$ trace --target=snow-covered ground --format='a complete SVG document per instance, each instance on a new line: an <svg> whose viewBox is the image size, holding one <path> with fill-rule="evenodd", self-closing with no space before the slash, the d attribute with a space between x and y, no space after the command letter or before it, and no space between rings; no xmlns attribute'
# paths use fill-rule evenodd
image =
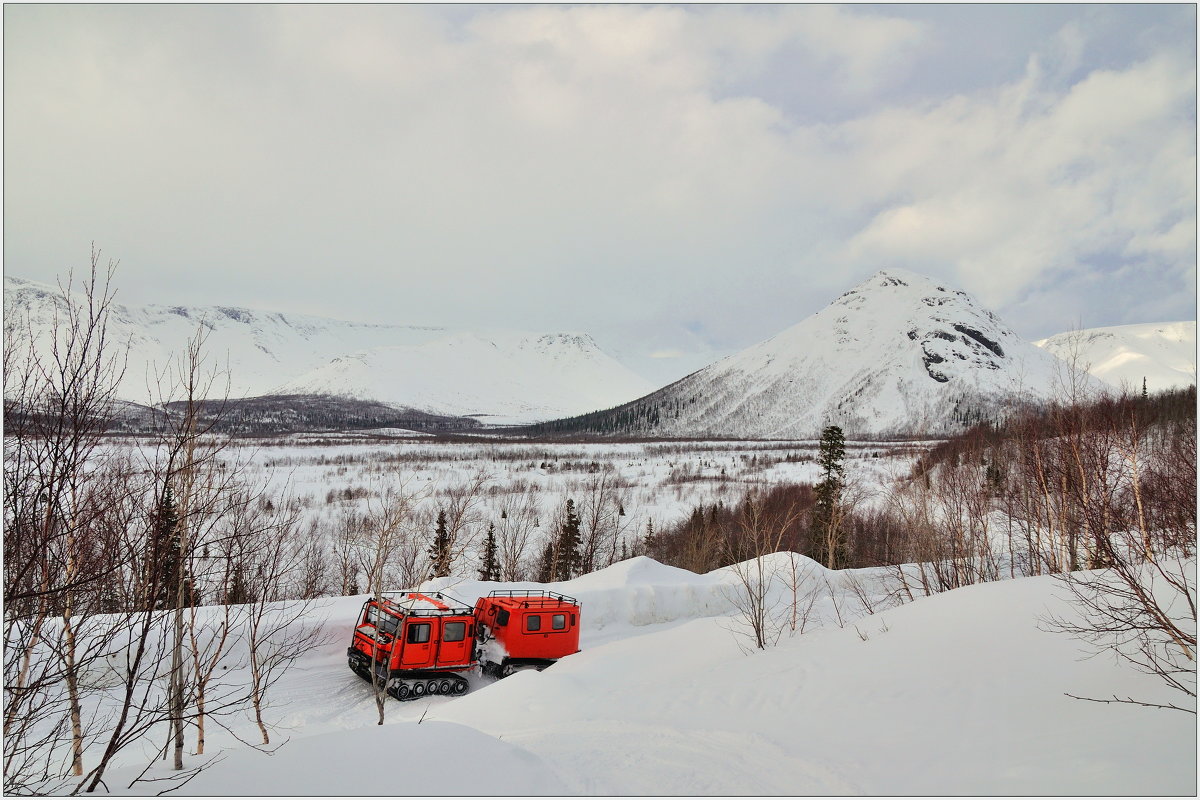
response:
<svg viewBox="0 0 1200 800"><path fill-rule="evenodd" d="M385 725L377 726L371 688L346 667L345 648L363 597L331 599L318 613L326 643L303 657L274 690L275 742L286 742L271 754L257 752L222 730L209 733L210 766L185 787L186 794L414 795L971 794L1195 794L1196 717L1185 713L1080 701L1066 695L1165 699L1156 681L1102 656L1090 658L1075 640L1043 629L1046 615L1072 613L1054 578L1027 578L974 586L867 613L850 589L855 583L877 598L889 579L888 570L829 573L803 557L777 553L765 562L786 574L794 562L803 577L797 596L781 581L771 595L782 631L777 647L753 650L731 601L737 582L730 567L699 576L639 557L550 588L576 596L582 602L582 650L541 673L524 672L495 683L476 676L470 694L402 703L388 699ZM424 588L443 588L468 603L495 584L440 579ZM148 782L124 789L137 770L131 765L109 774L112 792L155 794L163 785ZM804 633L790 629L792 596L814 601ZM250 721L226 719L235 734L254 741ZM147 777L167 774L157 766Z"/></svg>
<svg viewBox="0 0 1200 800"><path fill-rule="evenodd" d="M603 499L621 540L630 546L651 527L658 532L683 519L699 504L739 503L747 490L791 482L816 482L820 478L815 441L744 442L702 441L659 443L592 443L434 442L421 437L382 439L373 431L374 441L357 441L353 434L299 434L280 441L233 441L220 455L230 465L239 464L242 477L251 485L267 485L276 503L286 502L301 507L305 521L332 532L344 514L378 507L379 494L402 483L410 494L419 495L418 512L428 517L427 533L432 536L435 511L451 502L447 497L481 476L484 482L473 512L465 561L456 565L460 575L475 575L475 543L491 521L501 528L501 513L507 502L533 487L531 512L540 522L530 543L530 558L541 552L533 549L554 527L550 524L569 498L581 507ZM919 443L853 442L847 445L847 477L862 488L868 499L909 468L913 457L928 445ZM114 446L132 447L127 440ZM615 516L618 505L624 514Z"/></svg>

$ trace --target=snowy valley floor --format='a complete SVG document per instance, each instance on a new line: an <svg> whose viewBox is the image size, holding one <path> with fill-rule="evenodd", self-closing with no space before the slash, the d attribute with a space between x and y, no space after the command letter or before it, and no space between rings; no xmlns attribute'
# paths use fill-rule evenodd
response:
<svg viewBox="0 0 1200 800"><path fill-rule="evenodd" d="M329 642L300 661L275 690L276 739L288 741L271 755L255 751L224 733L210 736L211 766L184 787L182 794L221 795L664 795L951 794L1194 795L1196 791L1196 717L1182 712L1080 701L1066 695L1169 700L1155 680L1114 662L1107 654L1089 658L1074 639L1042 630L1047 613L1069 614L1062 587L1052 578L1017 579L959 589L865 616L834 594L820 598L806 634L783 637L768 651L751 650L727 598L732 585L728 569L700 576L639 557L552 588L581 599L584 623L582 651L541 673L523 672L498 682L476 677L467 696L387 703L387 724L378 727L370 687L348 670L344 651L363 598L332 599L321 611ZM161 783L126 785L136 772L127 767L109 775L113 793L157 793ZM461 581L447 590L468 603L496 585ZM248 720L233 724L243 738L254 736ZM823 570L804 559L813 580L824 580ZM829 574L835 588L846 575Z"/></svg>

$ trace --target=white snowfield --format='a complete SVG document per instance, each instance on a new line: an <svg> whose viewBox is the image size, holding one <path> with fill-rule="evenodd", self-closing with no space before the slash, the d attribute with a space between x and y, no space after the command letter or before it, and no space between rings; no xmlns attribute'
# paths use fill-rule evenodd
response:
<svg viewBox="0 0 1200 800"><path fill-rule="evenodd" d="M114 348L129 343L127 366L119 391L120 398L149 405L160 400L158 375L175 366L188 341L205 326L206 371L229 368L228 396L236 398L276 394L319 393L373 400L435 414L480 416L490 422L528 422L576 414L623 403L655 388L605 352L585 333L535 333L506 330L467 331L433 327L355 323L312 316L229 307L112 306L108 334ZM58 287L6 276L4 286L5 325L25 327L25 319L45 352L56 311L61 315L62 299ZM223 376L212 389L219 397L227 394Z"/></svg>
<svg viewBox="0 0 1200 800"><path fill-rule="evenodd" d="M210 752L225 751L184 790L203 795L701 795L1194 794L1196 787L1196 725L1192 714L1076 700L1066 695L1172 700L1155 680L1101 656L1088 659L1076 640L1040 629L1040 617L1072 613L1053 578L1016 579L961 589L890 608L882 598L890 570L830 573L803 556L782 553L764 558L763 566L778 577L772 588L773 623L782 627L777 647L755 651L730 599L737 581L731 567L700 576L640 557L550 588L582 601L582 650L543 672L523 672L495 683L475 676L470 694L402 703L388 699L386 724L377 727L371 687L347 669L345 651L363 597L331 599L321 613L328 643L299 662L278 687L272 714L282 746L271 756L252 750L210 725ZM470 603L498 584L441 579L424 584ZM134 772L123 768L107 784L120 793ZM793 598L799 611L813 608L792 634ZM238 720L234 731L253 741L250 723ZM151 795L163 787L151 782L131 790Z"/></svg>
<svg viewBox="0 0 1200 800"><path fill-rule="evenodd" d="M1063 360L1075 359L1093 375L1118 388L1125 388L1134 393L1140 392L1144 379L1147 391L1158 391L1195 385L1197 372L1196 321L1183 321L1166 323L1126 325L1086 329L1061 333L1034 343Z"/></svg>

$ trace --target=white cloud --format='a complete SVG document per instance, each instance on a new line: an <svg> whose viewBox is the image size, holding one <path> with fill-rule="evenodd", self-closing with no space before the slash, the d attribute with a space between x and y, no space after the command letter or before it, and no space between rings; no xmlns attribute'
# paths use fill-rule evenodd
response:
<svg viewBox="0 0 1200 800"><path fill-rule="evenodd" d="M1079 272L1094 254L1154 265L1170 286L1195 266L1194 64L1182 55L1160 55L1101 68L1089 60L1091 27L1055 23L1026 72L946 96L934 93L898 104L891 93L921 60L934 58L951 32L883 10L836 6L533 6L476 10L461 24L436 7L402 6L16 7L6 10L6 247L10 272L44 280L80 258L92 239L122 259L125 300L240 303L375 320L608 331L623 349L648 355L693 344L681 331L703 319L710 348L750 344L813 312L852 282L892 263L942 275L1002 306L1061 274ZM854 100L855 114L828 120L789 94L791 85L820 88L802 102Z"/></svg>
<svg viewBox="0 0 1200 800"><path fill-rule="evenodd" d="M1196 238L1178 224L1194 217L1194 130L1185 117L1195 91L1194 74L1177 59L1162 56L1119 71L1095 71L1060 93L1028 80L1011 85L994 96L959 97L925 110L905 110L857 120L852 126L874 151L869 157L883 206L850 241L843 255L853 264L896 260L912 266L935 265L954 272L961 283L981 291L988 302L1006 304L1042 275L1077 268L1099 252L1149 253L1153 250L1179 259L1194 251Z"/></svg>

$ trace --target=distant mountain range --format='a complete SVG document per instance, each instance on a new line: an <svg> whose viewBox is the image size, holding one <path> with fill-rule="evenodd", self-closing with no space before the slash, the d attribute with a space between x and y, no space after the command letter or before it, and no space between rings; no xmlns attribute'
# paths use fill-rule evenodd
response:
<svg viewBox="0 0 1200 800"><path fill-rule="evenodd" d="M829 306L772 338L719 361L645 397L605 411L538 426L542 432L675 436L718 436L768 438L815 437L825 425L837 424L850 436L941 435L1002 412L1004 408L1051 398L1071 368L1050 353L1025 341L968 294L912 272L894 269L880 272L832 302ZM1082 374L1081 382L1095 385L1095 379Z"/></svg>
<svg viewBox="0 0 1200 800"><path fill-rule="evenodd" d="M1109 384L1139 393L1144 382L1149 392L1186 387L1196 383L1196 321L1189 321L1094 328L1060 333L1034 343L1064 360L1073 362Z"/></svg>
<svg viewBox="0 0 1200 800"><path fill-rule="evenodd" d="M608 355L586 333L533 333L503 330L454 330L444 328L363 324L295 314L276 313L235 307L131 306L117 305L110 310L109 341L129 344L128 366L118 394L125 400L152 405L158 400L155 374L174 362L201 325L206 329L205 347L211 366L229 365L230 398L272 395L331 395L384 402L394 407L445 417L471 416L491 422L512 423L551 419L610 406L643 395L655 387ZM55 313L63 301L58 288L13 277L4 277L5 325L24 327L27 318L36 337L48 344Z"/></svg>
<svg viewBox="0 0 1200 800"><path fill-rule="evenodd" d="M1053 398L1076 366L1082 370L1077 380L1093 388L1123 384L1139 392L1144 378L1150 391L1195 383L1195 322L1119 326L1060 334L1036 343L1027 342L965 292L906 270L880 271L795 326L655 391L653 386L609 356L586 333L535 333L366 324L232 307L113 306L109 334L113 342L129 342L128 368L119 395L133 402L155 405L155 374L173 361L202 325L212 365L229 363L231 398L263 398L237 405L238 431L289 431L346 415L368 428L380 425L431 430L478 427L478 422L514 425L537 423L528 432L676 437L812 438L831 423L854 437L944 435L1015 406ZM62 299L57 288L6 276L4 298L6 328L29 329L46 344ZM335 405L321 398L343 398Z"/></svg>

